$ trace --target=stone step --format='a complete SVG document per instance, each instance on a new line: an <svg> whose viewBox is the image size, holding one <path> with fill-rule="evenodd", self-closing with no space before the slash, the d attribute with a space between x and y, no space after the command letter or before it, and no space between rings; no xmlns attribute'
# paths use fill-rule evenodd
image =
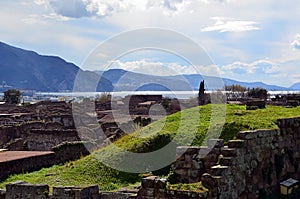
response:
<svg viewBox="0 0 300 199"><path fill-rule="evenodd" d="M227 167L229 166L224 166L219 165L211 167L211 175L214 176L222 176L222 173L229 168Z"/></svg>
<svg viewBox="0 0 300 199"><path fill-rule="evenodd" d="M232 164L233 157L224 157L224 156L220 158L219 164L223 166L231 166Z"/></svg>
<svg viewBox="0 0 300 199"><path fill-rule="evenodd" d="M241 148L245 146L245 141L243 140L230 140L228 143L228 147L231 148Z"/></svg>
<svg viewBox="0 0 300 199"><path fill-rule="evenodd" d="M212 147L219 148L224 147L224 140L222 139L208 139L207 142L208 148L214 148Z"/></svg>
<svg viewBox="0 0 300 199"><path fill-rule="evenodd" d="M0 149L0 153L3 152L9 151L6 149Z"/></svg>
<svg viewBox="0 0 300 199"><path fill-rule="evenodd" d="M219 182L222 178L222 176L212 176L212 178Z"/></svg>
<svg viewBox="0 0 300 199"><path fill-rule="evenodd" d="M223 149L222 147L221 154L225 157L236 157L237 155L237 150L235 148L231 148L225 147Z"/></svg>
<svg viewBox="0 0 300 199"><path fill-rule="evenodd" d="M132 194L128 196L128 199L137 199L138 198L138 194Z"/></svg>

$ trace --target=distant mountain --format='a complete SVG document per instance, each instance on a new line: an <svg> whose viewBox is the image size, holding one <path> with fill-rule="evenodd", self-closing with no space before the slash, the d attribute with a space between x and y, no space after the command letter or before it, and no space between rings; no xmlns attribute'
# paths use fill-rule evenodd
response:
<svg viewBox="0 0 300 199"><path fill-rule="evenodd" d="M300 91L300 82L298 83L293 84L291 87L289 87L289 90Z"/></svg>
<svg viewBox="0 0 300 199"><path fill-rule="evenodd" d="M287 90L287 88L274 85L269 85L262 82L243 82L230 79L226 78L222 78L223 84L228 86L233 85L240 85L246 88L254 88L258 87L263 88L269 91L280 91ZM184 75L184 76L194 89L195 90L197 90L199 87L199 82L203 80L206 80L213 83L210 85L210 89L220 89L219 85L214 85L213 82L218 82L219 78L217 77L208 76L194 75Z"/></svg>
<svg viewBox="0 0 300 199"><path fill-rule="evenodd" d="M188 75L166 76L158 76L148 75L126 71L121 69L111 69L104 72L97 72L105 78L110 80L113 84L115 88L115 91L132 91L136 90L141 91L165 91L169 90L174 91L179 91L198 90L200 81L205 80L210 83L209 88L205 88L208 90L218 89L222 89L222 85L232 85L237 84L247 88L254 88L258 87L263 88L269 91L278 91L287 90L287 88L274 85L270 85L260 82L243 82L230 79L226 78L222 78L221 80L217 77L207 76L203 76L196 74Z"/></svg>
<svg viewBox="0 0 300 199"><path fill-rule="evenodd" d="M54 56L45 56L37 54L36 52L25 50L8 45L4 43L0 42L0 84L4 87L10 88L11 87L19 89L28 89L47 92L67 91L66 90L72 91L75 78L79 71L86 75L86 81L91 83L99 78L97 74L89 72L83 71L77 66L58 57ZM109 91L113 90L112 83L103 77L99 82L97 89L99 91Z"/></svg>
<svg viewBox="0 0 300 199"><path fill-rule="evenodd" d="M156 91L181 91L198 90L199 82L203 79L210 83L208 89L220 89L223 85L218 83L218 77L204 76L196 74L188 75L166 76L158 76L141 74L118 69L113 69L103 72L82 71L79 67L60 58L55 56L46 56L40 55L35 52L21 49L0 42L0 91L10 88L24 89L48 92L72 91L75 79L78 73L82 78L77 84L78 89L75 91L87 91L91 92L96 91L145 91L149 90ZM289 88L280 87L275 85L270 85L260 82L245 82L237 81L230 79L222 78L224 85L229 85L238 84L247 88L259 87L264 88L270 91L277 90L300 90L300 83L296 84Z"/></svg>
<svg viewBox="0 0 300 199"><path fill-rule="evenodd" d="M180 91L186 91L191 90L190 84L181 76L173 76L167 77L148 75L127 71L120 69L111 69L104 72L98 72L103 77L110 80L113 84L115 91L141 91L148 90L155 91L159 90L164 91L168 90L175 91L175 90Z"/></svg>

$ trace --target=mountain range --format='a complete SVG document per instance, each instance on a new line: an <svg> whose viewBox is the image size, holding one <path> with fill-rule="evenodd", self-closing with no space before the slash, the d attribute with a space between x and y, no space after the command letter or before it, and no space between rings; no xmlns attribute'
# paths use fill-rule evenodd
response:
<svg viewBox="0 0 300 199"><path fill-rule="evenodd" d="M11 87L19 89L33 90L47 92L56 92L60 91L73 90L73 84L78 72L82 72L86 77L87 82L92 82L97 80L99 75L93 72L83 71L76 65L67 62L61 58L56 56L46 56L37 54L36 52L25 50L8 45L4 43L0 42L0 67L1 71L0 76L0 85L2 82L2 88ZM101 77L97 91L108 91L113 89L111 82Z"/></svg>
<svg viewBox="0 0 300 199"><path fill-rule="evenodd" d="M81 91L104 91L108 92L113 91L132 91L137 90L142 91L146 90L163 91L179 91L198 90L200 80L206 80L211 83L209 89L219 89L219 85L213 83L218 82L219 78L208 76L202 76L198 74L170 76L157 76L131 72L120 69L111 69L107 71L84 71L74 64L67 62L61 58L56 56L50 56L40 55L36 52L22 49L0 42L0 89L9 88L15 88L25 90L33 90L45 92L49 92L72 91L77 74L81 74L84 79L80 83ZM288 88L274 85L269 85L262 82L243 82L225 78L221 78L225 85L230 85L237 84L247 88L261 87L270 91L295 90L300 90L300 82L295 84ZM98 81L97 86L95 90L90 90L89 86L94 84Z"/></svg>
<svg viewBox="0 0 300 199"><path fill-rule="evenodd" d="M104 72L100 71L96 71L97 73L102 75L105 78L110 80L114 86L114 91L132 91L137 90L141 91L145 90L164 91L176 91L174 90L181 91L198 90L200 81L204 80L205 81L210 82L209 88L206 90L213 89L222 89L222 85L220 88L220 83L223 83L225 85L240 85L246 88L254 88L258 87L263 88L269 91L284 91L291 90L290 88L282 87L274 85L269 85L262 82L243 82L230 79L226 78L221 78L210 76L204 76L197 74L188 75L166 76L158 76L148 75L127 71L120 69L111 69ZM300 82L299 87L293 86L294 90L300 90Z"/></svg>

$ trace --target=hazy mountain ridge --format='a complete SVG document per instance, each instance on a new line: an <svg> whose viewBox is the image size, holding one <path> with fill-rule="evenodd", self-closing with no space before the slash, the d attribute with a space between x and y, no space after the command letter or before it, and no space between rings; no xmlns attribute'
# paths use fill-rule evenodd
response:
<svg viewBox="0 0 300 199"><path fill-rule="evenodd" d="M0 87L7 88L28 89L47 92L72 91L75 79L79 71L84 78L80 91L130 91L138 90L141 91L145 90L164 91L179 91L198 90L199 82L204 79L213 82L220 78L208 76L202 76L198 74L170 76L160 76L148 75L127 71L120 69L111 69L105 72L83 71L75 64L67 62L61 58L56 56L48 56L40 55L33 51L25 50L8 45L4 43L0 42ZM262 82L242 82L226 78L222 78L224 85L238 84L247 88L259 87L264 88L270 91L277 90L300 90L300 83L297 83L288 88L274 85L269 85ZM102 76L95 90L90 89L90 85L94 85L97 80ZM214 85L210 85L209 89L222 89Z"/></svg>
<svg viewBox="0 0 300 199"><path fill-rule="evenodd" d="M167 76L158 76L148 75L127 71L120 69L111 69L105 72L97 71L97 72L107 79L111 81L115 87L115 91L126 90L153 90L155 91L159 89L163 91L170 90L184 91L191 90L198 90L200 81L205 80L212 82L223 82L224 85L230 85L237 84L242 86L246 88L252 88L259 87L264 88L270 91L282 91L291 90L289 88L266 84L262 82L243 82L230 79L226 78L221 78L221 81L218 77L206 76L202 76L198 74L185 75ZM218 85L211 84L208 89L223 89ZM300 84L298 89L300 91Z"/></svg>
<svg viewBox="0 0 300 199"><path fill-rule="evenodd" d="M300 90L300 82L298 83L293 84L291 87L289 87L289 90Z"/></svg>
<svg viewBox="0 0 300 199"><path fill-rule="evenodd" d="M67 62L61 58L56 56L48 56L40 55L33 51L25 50L8 45L4 43L0 42L0 67L1 71L0 76L0 83L4 84L20 89L27 89L48 92L56 92L64 90L72 91L75 78L76 78L77 73L82 70L74 64ZM100 82L99 91L110 91L114 88L111 83L103 78ZM87 81L91 81L90 79L94 80L97 75L93 73L91 78L87 78ZM87 77L91 75L90 72L86 72Z"/></svg>

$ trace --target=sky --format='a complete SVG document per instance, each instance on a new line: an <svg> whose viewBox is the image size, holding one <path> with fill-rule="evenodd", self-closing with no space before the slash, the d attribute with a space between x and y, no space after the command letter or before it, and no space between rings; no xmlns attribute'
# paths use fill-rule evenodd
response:
<svg viewBox="0 0 300 199"><path fill-rule="evenodd" d="M25 49L32 50L44 55L55 55L75 64L85 70L99 70L103 67L87 65L87 61L96 49L103 57L108 56L101 52L102 45L127 32L147 28L155 28L163 30L167 33L174 32L168 38L160 35L151 38L154 43L167 43L174 48L174 39L177 33L182 35L200 46L211 60L211 64L203 63L197 63L197 67L204 73L208 75L217 75L242 81L260 81L281 86L289 86L300 81L300 73L298 69L300 65L300 4L298 0L285 1L281 0L242 0L105 0L1 0L0 5L0 40L8 44ZM195 73L192 61L178 54L162 50L145 48L121 54L108 61L111 68L118 68L155 75L186 74ZM191 50L188 45L176 41L177 48ZM123 45L131 45L138 40L131 36ZM111 51L117 50L115 46Z"/></svg>

